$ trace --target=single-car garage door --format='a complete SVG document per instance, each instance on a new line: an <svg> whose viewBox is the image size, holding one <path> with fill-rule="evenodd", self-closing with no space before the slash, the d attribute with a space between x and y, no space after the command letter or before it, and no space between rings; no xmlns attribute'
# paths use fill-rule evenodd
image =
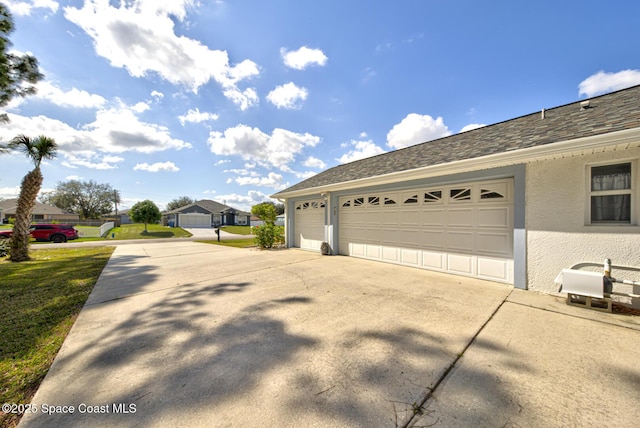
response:
<svg viewBox="0 0 640 428"><path fill-rule="evenodd" d="M513 179L503 179L400 191L339 197L339 250L341 254L401 264L504 282L513 283Z"/></svg>
<svg viewBox="0 0 640 428"><path fill-rule="evenodd" d="M190 213L188 214L179 214L179 226L185 228L207 228L211 227L211 214L195 213Z"/></svg>
<svg viewBox="0 0 640 428"><path fill-rule="evenodd" d="M319 251L324 240L325 207L326 205L323 199L314 199L297 202L295 205L295 247L310 250Z"/></svg>

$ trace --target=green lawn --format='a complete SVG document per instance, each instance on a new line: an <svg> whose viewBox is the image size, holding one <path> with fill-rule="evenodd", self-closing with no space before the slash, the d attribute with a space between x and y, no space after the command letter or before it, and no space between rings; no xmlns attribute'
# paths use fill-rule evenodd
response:
<svg viewBox="0 0 640 428"><path fill-rule="evenodd" d="M114 249L113 247L100 247L82 248L69 246L63 249L42 249L31 252L32 261L13 263L0 257L0 354L0 403L28 404L49 368ZM0 426L13 426L19 419L15 416L0 412Z"/></svg>
<svg viewBox="0 0 640 428"><path fill-rule="evenodd" d="M239 248L247 248L256 247L257 245L254 240L255 239L249 238L251 239L243 239L223 240L219 242L216 240L199 240L195 242L198 242L220 245Z"/></svg>
<svg viewBox="0 0 640 428"><path fill-rule="evenodd" d="M234 234L245 235L251 235L251 230L250 226L223 226L222 229L226 232Z"/></svg>
<svg viewBox="0 0 640 428"><path fill-rule="evenodd" d="M107 238L111 239L112 234L115 234L115 240L138 239L166 238L183 237L191 237L190 233L181 228L174 228L153 224L147 225L148 232L144 234L144 224L127 224L113 229L109 232Z"/></svg>

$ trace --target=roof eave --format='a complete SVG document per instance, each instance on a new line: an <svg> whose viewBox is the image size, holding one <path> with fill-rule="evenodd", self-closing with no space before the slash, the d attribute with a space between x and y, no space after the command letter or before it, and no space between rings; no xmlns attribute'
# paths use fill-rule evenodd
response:
<svg viewBox="0 0 640 428"><path fill-rule="evenodd" d="M599 149L605 149L609 147L616 149L624 149L632 147L640 147L640 128L634 128L625 130L574 139L478 157L391 173L387 174L314 187L287 192L280 192L271 196L272 198L285 199L327 192L332 192L362 187L390 184L399 182L468 172L564 157L568 155L579 155Z"/></svg>

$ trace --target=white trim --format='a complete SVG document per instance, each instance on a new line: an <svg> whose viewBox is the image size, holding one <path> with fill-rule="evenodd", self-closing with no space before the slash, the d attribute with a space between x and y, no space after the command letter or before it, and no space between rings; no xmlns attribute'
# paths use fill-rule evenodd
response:
<svg viewBox="0 0 640 428"><path fill-rule="evenodd" d="M289 198L323 192L347 190L359 187L381 185L406 181L467 172L525 163L577 154L581 155L587 152L612 146L623 146L622 149L631 147L640 146L640 127L593 136L584 137L552 143L468 159L375 176L277 194L279 198Z"/></svg>
<svg viewBox="0 0 640 428"><path fill-rule="evenodd" d="M585 176L585 209L584 214L585 222L585 226L594 227L629 227L637 226L640 222L638 218L639 209L637 208L639 204L638 200L640 193L637 189L640 189L640 178L638 175L638 158L623 158L619 159L606 161L587 163L584 168ZM630 222L599 222L593 223L591 219L591 196L608 195L614 195L627 194L631 195L630 218ZM604 191L591 191L591 171L593 167L626 164L631 163L631 188L626 190Z"/></svg>

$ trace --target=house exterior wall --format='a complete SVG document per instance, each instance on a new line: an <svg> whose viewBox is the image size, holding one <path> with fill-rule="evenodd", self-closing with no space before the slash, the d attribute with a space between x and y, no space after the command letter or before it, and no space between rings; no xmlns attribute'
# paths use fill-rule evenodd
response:
<svg viewBox="0 0 640 428"><path fill-rule="evenodd" d="M584 269L601 272L605 258L611 258L613 265L613 275L623 279L640 280L640 273L615 269L616 264L640 267L640 227L638 222L640 214L640 180L638 168L640 149L622 150L530 163L526 167L526 218L527 266L528 289L557 295L560 286L553 281L561 270L582 262L593 262L599 265ZM614 163L625 161L635 162L632 180L632 212L631 225L588 225L589 164ZM616 284L615 290L640 294L640 287L633 287ZM640 306L640 302L623 299L624 303Z"/></svg>

